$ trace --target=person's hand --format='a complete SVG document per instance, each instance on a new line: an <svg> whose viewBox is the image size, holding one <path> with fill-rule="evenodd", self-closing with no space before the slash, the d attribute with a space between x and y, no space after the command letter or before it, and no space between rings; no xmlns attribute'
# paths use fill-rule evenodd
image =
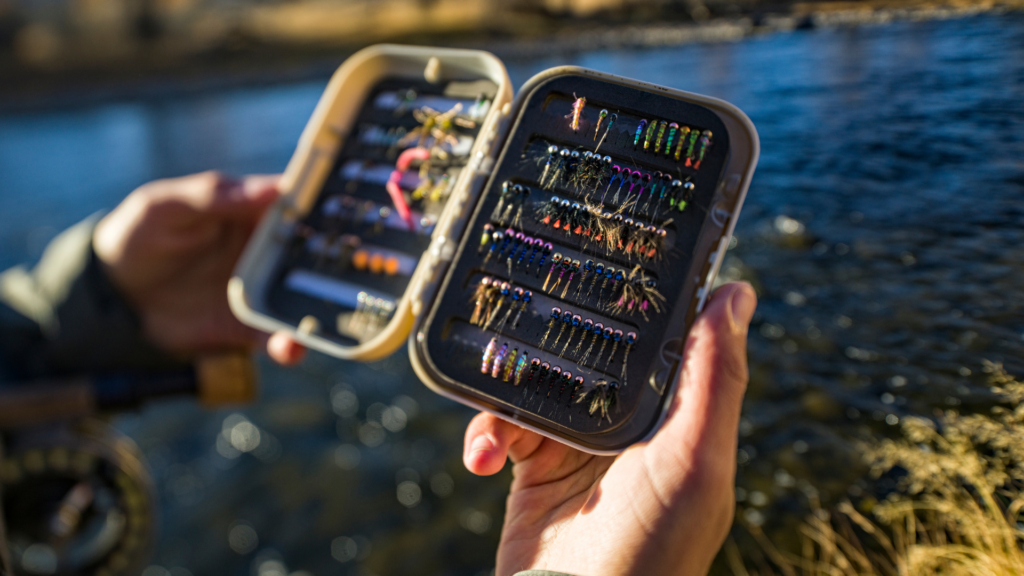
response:
<svg viewBox="0 0 1024 576"><path fill-rule="evenodd" d="M160 349L173 354L186 356L209 351L251 347L266 340L269 354L280 363L291 364L302 359L303 349L283 333L266 338L256 331L242 325L232 314L227 303L226 286L236 262L264 211L278 195L276 176L252 176L235 181L212 171L185 177L151 182L137 189L97 225L93 238L94 250L108 275L140 316L144 337Z"/></svg>
<svg viewBox="0 0 1024 576"><path fill-rule="evenodd" d="M525 569L543 569L583 576L614 575L705 575L733 521L738 422L747 381L746 336L757 298L747 283L731 283L717 290L691 329L685 349L680 388L662 427L650 441L633 446L616 457L600 457L583 453L488 414L479 414L466 430L464 460L468 470L484 476L500 471L508 455L514 463L512 483L497 558L497 576L508 576Z"/></svg>

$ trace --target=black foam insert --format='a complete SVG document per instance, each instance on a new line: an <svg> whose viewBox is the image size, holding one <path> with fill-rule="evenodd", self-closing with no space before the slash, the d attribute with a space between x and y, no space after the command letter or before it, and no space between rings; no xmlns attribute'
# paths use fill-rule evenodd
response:
<svg viewBox="0 0 1024 576"><path fill-rule="evenodd" d="M626 427L614 442L627 443L640 439L655 424L662 405L662 394L649 385L653 365L665 342L670 314L677 306L690 306L693 294L683 294L694 259L694 251L729 152L728 133L721 119L711 109L666 94L653 87L648 90L587 76L562 75L539 85L521 108L493 172L478 203L425 326L427 352L442 381L483 402L591 446L603 446L595 437ZM650 206L643 212L643 197L629 216L666 231L666 247L660 259L643 260L620 253L610 254L587 236L547 226L535 218L536 211L553 196L580 203L588 191L567 183L546 191L539 185L551 145L578 151L594 151L603 133L608 132L597 153L611 156L614 164L644 173L660 172L695 184L691 200L684 211L664 209L655 217ZM609 310L607 294L602 300L582 289L577 297L573 282L563 299L562 286L552 295L541 290L551 265L524 267L517 250L510 275L507 258L488 257L490 244L480 242L486 224L505 229L491 218L507 181L529 187L528 204L513 231L554 244L554 250L575 259L591 260L627 270L638 264L667 300L660 313L652 311L646 317ZM494 336L500 317L486 330L469 322L474 309L474 291L484 274L533 291L533 298L515 329L506 323L496 343L543 360L586 379L585 388L572 395L572 385L537 386L537 376L531 382L524 377L519 385L481 373L484 350ZM626 342L619 342L612 357L610 341L596 366L591 366L596 348L583 366L578 361L591 342L578 343L582 331L577 329L567 348L563 346L572 328L566 328L557 347L551 346L561 326L557 323L543 348L538 346L548 328L552 305L640 336L628 355L628 371L607 420L589 413L589 397L577 403L579 396L600 379L620 382ZM681 160L653 151L653 141L644 152L645 132L634 147L636 127L641 120L670 122L713 133L712 143L698 170L685 165L685 149ZM570 118L577 95L587 97L578 131L570 129ZM597 127L598 112L603 109L618 116L609 130L607 118ZM620 208L611 202L612 193L605 195L604 209L613 212Z"/></svg>

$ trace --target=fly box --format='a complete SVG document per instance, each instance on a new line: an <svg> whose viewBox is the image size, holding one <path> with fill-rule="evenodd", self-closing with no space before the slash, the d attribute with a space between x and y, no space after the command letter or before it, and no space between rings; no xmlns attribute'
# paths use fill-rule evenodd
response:
<svg viewBox="0 0 1024 576"><path fill-rule="evenodd" d="M703 306L728 245L757 160L759 145L755 128L740 110L722 101L575 67L549 69L530 79L512 103L510 82L500 61L485 52L376 45L353 56L336 72L304 133L282 181L282 197L258 227L229 284L229 301L241 321L265 330L287 330L302 344L341 358L367 360L385 357L407 340L414 369L428 387L445 395L591 453L615 453L654 434L678 386L684 341L695 316Z"/></svg>

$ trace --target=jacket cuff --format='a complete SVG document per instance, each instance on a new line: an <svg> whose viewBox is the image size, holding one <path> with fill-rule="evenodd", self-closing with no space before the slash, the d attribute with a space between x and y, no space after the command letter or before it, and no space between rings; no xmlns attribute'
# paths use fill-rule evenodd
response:
<svg viewBox="0 0 1024 576"><path fill-rule="evenodd" d="M0 276L0 301L22 317L18 337L24 342L33 342L28 346L15 346L23 349L22 355L8 360L16 365L14 373L22 377L32 378L72 374L121 372L180 367L182 363L149 344L143 337L138 317L107 276L92 247L93 231L101 216L95 215L64 232L51 242L39 263L31 272L18 267Z"/></svg>

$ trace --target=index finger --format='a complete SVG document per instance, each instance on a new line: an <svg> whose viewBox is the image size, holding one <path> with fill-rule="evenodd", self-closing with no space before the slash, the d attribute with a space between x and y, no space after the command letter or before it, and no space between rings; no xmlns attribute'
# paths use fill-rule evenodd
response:
<svg viewBox="0 0 1024 576"><path fill-rule="evenodd" d="M196 215L209 215L246 221L258 219L269 205L279 196L278 188L279 176L257 175L236 179L214 171L181 177L156 181L139 188L160 206L161 204L169 208L176 206L185 206Z"/></svg>

